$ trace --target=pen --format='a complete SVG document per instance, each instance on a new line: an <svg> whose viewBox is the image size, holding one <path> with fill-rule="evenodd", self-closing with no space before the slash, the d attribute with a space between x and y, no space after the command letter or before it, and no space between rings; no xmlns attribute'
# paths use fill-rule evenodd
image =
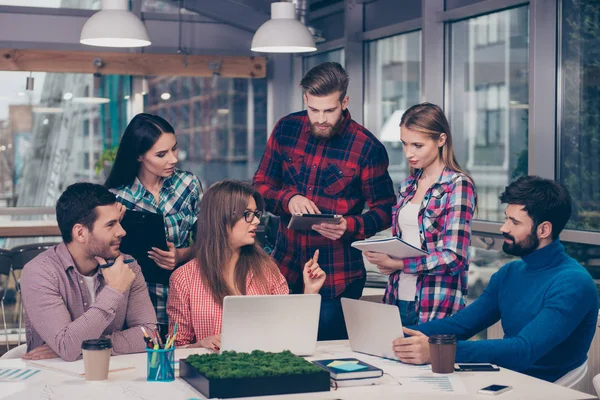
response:
<svg viewBox="0 0 600 400"><path fill-rule="evenodd" d="M98 267L102 269L110 267L114 265L114 261L110 261L105 264L98 265L100 266ZM135 261L136 260L132 258L133 259L126 259L125 258L124 263L127 264L131 263Z"/></svg>

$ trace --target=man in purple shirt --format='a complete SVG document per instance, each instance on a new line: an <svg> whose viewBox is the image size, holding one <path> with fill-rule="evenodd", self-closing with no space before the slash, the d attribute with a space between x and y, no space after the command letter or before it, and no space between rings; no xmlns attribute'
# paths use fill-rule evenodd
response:
<svg viewBox="0 0 600 400"><path fill-rule="evenodd" d="M115 195L101 185L86 183L77 183L68 187L58 200L56 207L57 222L64 242L42 253L25 265L21 278L21 287L26 320L27 352L23 359L36 359L60 357L66 361L74 361L82 355L81 344L85 340L103 337L112 339L113 355L141 352L146 348L141 327L155 329L157 320L140 268L136 261L126 263L131 257L122 255L119 250L121 240L126 234L120 224L122 206L116 200ZM98 268L109 260L115 260L111 267Z"/></svg>

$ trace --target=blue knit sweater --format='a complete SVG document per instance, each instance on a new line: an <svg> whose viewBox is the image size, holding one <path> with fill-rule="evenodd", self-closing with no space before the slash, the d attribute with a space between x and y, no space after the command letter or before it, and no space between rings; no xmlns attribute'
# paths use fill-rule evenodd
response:
<svg viewBox="0 0 600 400"><path fill-rule="evenodd" d="M489 362L545 380L553 382L571 370L586 362L587 353L595 332L598 315L598 294L594 281L585 269L565 253L564 246L556 239L550 244L519 260L507 264L492 276L488 286L479 299L453 316L419 325L414 328L427 335L438 334L457 334L458 340L456 362ZM471 341L464 341L492 325L500 319L505 333L504 339Z"/></svg>

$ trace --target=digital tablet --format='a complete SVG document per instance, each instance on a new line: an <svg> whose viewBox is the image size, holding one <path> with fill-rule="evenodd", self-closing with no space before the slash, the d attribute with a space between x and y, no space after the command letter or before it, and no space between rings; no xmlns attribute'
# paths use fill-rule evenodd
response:
<svg viewBox="0 0 600 400"><path fill-rule="evenodd" d="M340 224L343 215L329 214L293 214L291 219L288 225L288 229L301 230L311 230L313 225L324 223L335 224Z"/></svg>

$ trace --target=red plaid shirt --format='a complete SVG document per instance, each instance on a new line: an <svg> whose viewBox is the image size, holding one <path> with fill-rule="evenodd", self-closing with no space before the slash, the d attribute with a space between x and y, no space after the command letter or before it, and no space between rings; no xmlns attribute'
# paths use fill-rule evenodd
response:
<svg viewBox="0 0 600 400"><path fill-rule="evenodd" d="M366 277L362 253L350 246L353 241L369 237L391 225L391 208L395 203L393 184L388 173L388 156L384 146L366 129L351 119L350 112L344 111L341 131L327 140L320 139L311 134L307 112L303 111L281 118L269 139L266 150L253 180L255 187L265 197L267 210L281 217L280 225L273 256L293 291L302 292L302 267L316 250L320 249L319 264L328 276L320 294L327 298L340 296L351 282ZM304 196L314 202L322 213L338 214L343 215L347 221L347 231L340 239L333 241L322 236L315 231L303 232L286 229L291 217L288 205L290 199L297 194ZM363 213L366 202L370 210Z"/></svg>
<svg viewBox="0 0 600 400"><path fill-rule="evenodd" d="M199 270L199 264L193 259L173 272L170 279L170 289L166 307L169 321L169 332L173 332L175 322L179 322L175 345L178 346L195 343L207 337L220 334L222 326L222 305L216 302L212 296L209 288L203 284ZM273 266L265 275L267 282L266 287L253 277L252 271L248 275L246 281L246 295L286 295L289 291L284 277Z"/></svg>

